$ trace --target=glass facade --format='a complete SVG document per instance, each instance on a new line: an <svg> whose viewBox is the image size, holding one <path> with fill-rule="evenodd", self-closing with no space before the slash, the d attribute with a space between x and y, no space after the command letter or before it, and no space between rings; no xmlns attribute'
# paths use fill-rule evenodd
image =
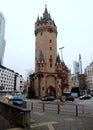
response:
<svg viewBox="0 0 93 130"><path fill-rule="evenodd" d="M3 63L4 52L5 48L5 44L6 44L4 39L5 25L5 21L4 17L2 13L0 13L0 65L4 64Z"/></svg>

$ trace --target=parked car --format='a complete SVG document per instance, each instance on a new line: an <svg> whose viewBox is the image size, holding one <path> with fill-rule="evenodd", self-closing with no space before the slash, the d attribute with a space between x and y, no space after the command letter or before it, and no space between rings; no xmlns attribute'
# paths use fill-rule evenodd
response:
<svg viewBox="0 0 93 130"><path fill-rule="evenodd" d="M86 95L80 96L80 100L86 99L90 99L91 97L92 96L88 94L84 94Z"/></svg>
<svg viewBox="0 0 93 130"><path fill-rule="evenodd" d="M46 95L48 96L43 96L41 100L44 101L51 101L55 100L55 97L52 95Z"/></svg>
<svg viewBox="0 0 93 130"><path fill-rule="evenodd" d="M22 101L23 99L23 95L20 93L14 93L14 92L10 94L6 94L5 97L7 99L13 101Z"/></svg>
<svg viewBox="0 0 93 130"><path fill-rule="evenodd" d="M69 95L70 96L66 96L66 101L74 101L75 99L73 96Z"/></svg>

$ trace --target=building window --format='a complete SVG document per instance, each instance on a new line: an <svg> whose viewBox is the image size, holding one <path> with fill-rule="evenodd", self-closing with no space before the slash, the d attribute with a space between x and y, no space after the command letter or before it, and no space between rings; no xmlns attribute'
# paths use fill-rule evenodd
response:
<svg viewBox="0 0 93 130"><path fill-rule="evenodd" d="M54 60L50 59L48 60L51 62Z"/></svg>
<svg viewBox="0 0 93 130"><path fill-rule="evenodd" d="M52 47L50 47L50 50L52 50Z"/></svg>
<svg viewBox="0 0 93 130"><path fill-rule="evenodd" d="M51 43L52 43L52 40L48 41Z"/></svg>
<svg viewBox="0 0 93 130"><path fill-rule="evenodd" d="M52 64L50 64L50 68L52 68Z"/></svg>
<svg viewBox="0 0 93 130"><path fill-rule="evenodd" d="M52 55L50 55L50 60L52 57Z"/></svg>

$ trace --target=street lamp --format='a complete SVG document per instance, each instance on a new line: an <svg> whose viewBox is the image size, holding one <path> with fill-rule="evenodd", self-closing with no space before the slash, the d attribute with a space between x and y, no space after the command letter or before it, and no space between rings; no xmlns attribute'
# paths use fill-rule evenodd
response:
<svg viewBox="0 0 93 130"><path fill-rule="evenodd" d="M61 61L63 61L63 57L62 50L64 47L59 48L61 51Z"/></svg>

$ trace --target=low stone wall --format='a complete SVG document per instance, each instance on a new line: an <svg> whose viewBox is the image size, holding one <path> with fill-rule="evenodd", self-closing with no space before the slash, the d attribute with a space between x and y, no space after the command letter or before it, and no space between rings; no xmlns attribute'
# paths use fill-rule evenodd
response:
<svg viewBox="0 0 93 130"><path fill-rule="evenodd" d="M13 126L19 127L30 128L30 121L31 119L30 114L30 110L29 110L25 108L19 107L12 104L7 103L0 101L0 114L10 122L10 124L15 125Z"/></svg>

